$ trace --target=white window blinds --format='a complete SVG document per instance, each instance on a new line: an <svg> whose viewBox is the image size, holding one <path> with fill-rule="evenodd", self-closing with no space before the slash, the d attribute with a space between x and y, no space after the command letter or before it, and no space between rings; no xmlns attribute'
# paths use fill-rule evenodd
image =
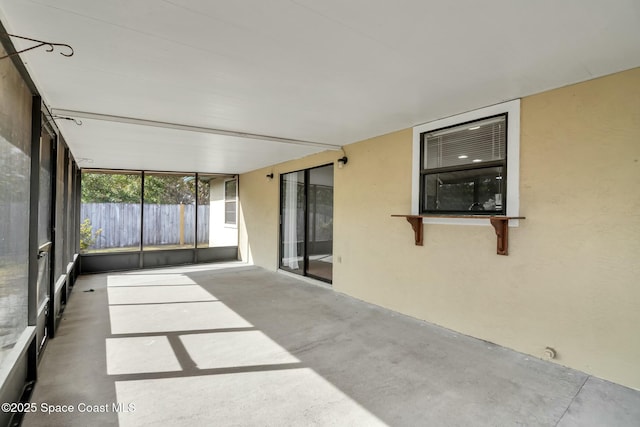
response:
<svg viewBox="0 0 640 427"><path fill-rule="evenodd" d="M437 130L423 134L425 145L423 164L423 169L433 169L472 164L480 166L485 162L506 160L506 114L449 128Z"/></svg>

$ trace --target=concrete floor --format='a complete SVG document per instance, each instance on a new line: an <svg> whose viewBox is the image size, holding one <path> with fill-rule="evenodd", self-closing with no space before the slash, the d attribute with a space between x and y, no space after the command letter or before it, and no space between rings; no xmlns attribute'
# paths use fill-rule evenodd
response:
<svg viewBox="0 0 640 427"><path fill-rule="evenodd" d="M640 426L640 393L572 370L422 322L286 276L238 263L83 276L79 278L56 338L50 341L40 365L39 379L32 397L39 411L26 415L23 426L306 426L310 425L367 426L630 426ZM74 413L55 412L64 408L51 405L67 405Z"/></svg>

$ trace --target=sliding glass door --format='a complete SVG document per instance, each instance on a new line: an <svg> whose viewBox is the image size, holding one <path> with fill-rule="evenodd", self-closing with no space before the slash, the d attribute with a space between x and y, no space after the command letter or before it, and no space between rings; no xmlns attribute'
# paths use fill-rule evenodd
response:
<svg viewBox="0 0 640 427"><path fill-rule="evenodd" d="M333 164L321 167L294 172L281 175L281 222L280 245L280 268L298 274L313 277L331 283L332 277L333 219Z"/></svg>
<svg viewBox="0 0 640 427"><path fill-rule="evenodd" d="M304 262L305 256L304 252L305 228L305 206L306 202L305 193L305 171L300 171L281 175L281 256L280 267L298 274L304 274Z"/></svg>

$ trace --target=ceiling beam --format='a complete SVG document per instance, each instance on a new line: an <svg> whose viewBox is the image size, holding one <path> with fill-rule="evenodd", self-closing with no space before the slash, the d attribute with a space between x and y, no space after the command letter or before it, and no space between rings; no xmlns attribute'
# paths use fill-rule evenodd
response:
<svg viewBox="0 0 640 427"><path fill-rule="evenodd" d="M262 140L290 144L324 148L330 150L339 150L343 147L339 145L301 140L243 132L196 126L137 118L71 110L55 108L50 109L54 116L63 116L120 123L162 128L184 131L212 134L242 138Z"/></svg>

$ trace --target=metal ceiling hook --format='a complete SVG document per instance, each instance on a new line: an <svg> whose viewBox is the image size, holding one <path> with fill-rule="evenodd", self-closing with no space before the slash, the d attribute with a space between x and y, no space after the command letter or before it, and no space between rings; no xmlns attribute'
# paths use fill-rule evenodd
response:
<svg viewBox="0 0 640 427"><path fill-rule="evenodd" d="M55 49L55 47L62 47L68 49L70 53L59 52L62 56L69 57L73 56L74 52L73 48L69 44L49 42L31 38L11 34L7 33L1 33L7 36L21 39L34 42L38 44L28 48L8 54L4 56L0 57L0 60L14 56L35 49L46 46L46 52L53 52Z"/></svg>
<svg viewBox="0 0 640 427"><path fill-rule="evenodd" d="M52 122L56 120L65 120L74 122L76 125L80 126L82 125L82 121L78 119L71 117L61 116L54 115L51 119L46 122L47 124Z"/></svg>

